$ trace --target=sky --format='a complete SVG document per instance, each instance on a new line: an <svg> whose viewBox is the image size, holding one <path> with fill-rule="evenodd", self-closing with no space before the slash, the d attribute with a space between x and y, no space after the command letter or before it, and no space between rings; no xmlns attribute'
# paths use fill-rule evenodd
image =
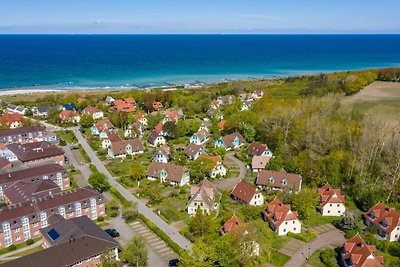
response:
<svg viewBox="0 0 400 267"><path fill-rule="evenodd" d="M104 34L119 33L123 34L188 33L400 33L400 0L245 0L92 0L0 0L0 33L4 34L25 33L45 33L92 34L99 33Z"/></svg>

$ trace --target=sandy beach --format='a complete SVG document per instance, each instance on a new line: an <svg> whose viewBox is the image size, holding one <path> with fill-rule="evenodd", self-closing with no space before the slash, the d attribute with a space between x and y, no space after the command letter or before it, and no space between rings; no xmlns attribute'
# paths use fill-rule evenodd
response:
<svg viewBox="0 0 400 267"><path fill-rule="evenodd" d="M25 89L23 90L9 90L1 91L0 89L0 96L7 96L23 94L36 94L41 93L60 92L66 92L67 90L46 89Z"/></svg>

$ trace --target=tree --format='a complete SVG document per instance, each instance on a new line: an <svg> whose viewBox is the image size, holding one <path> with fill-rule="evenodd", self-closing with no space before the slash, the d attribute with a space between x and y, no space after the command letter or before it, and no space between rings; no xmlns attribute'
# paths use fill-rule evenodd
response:
<svg viewBox="0 0 400 267"><path fill-rule="evenodd" d="M107 249L102 253L101 258L101 267L118 267L122 266L122 263L115 258L115 253L114 249Z"/></svg>
<svg viewBox="0 0 400 267"><path fill-rule="evenodd" d="M308 219L314 214L319 203L319 198L317 193L315 189L306 188L302 188L302 189L299 193L295 194L292 195L290 199L291 199L292 210L295 210L299 212L299 219L302 220L306 220Z"/></svg>
<svg viewBox="0 0 400 267"><path fill-rule="evenodd" d="M129 171L130 177L134 180L140 180L146 177L146 170L145 166L141 163L137 161L134 161L131 165L129 169Z"/></svg>
<svg viewBox="0 0 400 267"><path fill-rule="evenodd" d="M201 182L201 180L211 172L215 165L215 162L211 159L204 157L200 157L195 160L190 162L188 168L191 175L191 179L193 183L197 183Z"/></svg>
<svg viewBox="0 0 400 267"><path fill-rule="evenodd" d="M199 120L193 119L194 120L190 120L187 126L187 130L189 135L192 135L198 131L201 125L201 122Z"/></svg>
<svg viewBox="0 0 400 267"><path fill-rule="evenodd" d="M358 221L356 213L354 211L346 210L343 217L341 219L339 223L340 227L344 230L351 230L357 228L358 224Z"/></svg>
<svg viewBox="0 0 400 267"><path fill-rule="evenodd" d="M82 127L87 128L91 127L94 123L94 120L91 115L82 115L79 122Z"/></svg>
<svg viewBox="0 0 400 267"><path fill-rule="evenodd" d="M88 183L96 190L100 192L103 192L109 189L110 187L110 185L107 180L105 175L103 173L95 172L89 176Z"/></svg>
<svg viewBox="0 0 400 267"><path fill-rule="evenodd" d="M180 136L178 136L177 127L175 123L170 121L169 121L165 123L163 129L164 132L167 133L168 137L173 138L171 139L175 139Z"/></svg>
<svg viewBox="0 0 400 267"><path fill-rule="evenodd" d="M126 262L131 265L138 266L147 266L148 258L148 251L146 246L146 242L144 238L140 236L134 236L130 242L129 242L128 246L124 252L122 254L122 259Z"/></svg>
<svg viewBox="0 0 400 267"><path fill-rule="evenodd" d="M31 108L27 108L27 110L26 110L24 115L28 117L30 117L34 114L33 113Z"/></svg>
<svg viewBox="0 0 400 267"><path fill-rule="evenodd" d="M149 129L153 129L163 118L163 116L159 113L155 114L156 115L152 114L149 114L147 117L148 123L148 127Z"/></svg>
<svg viewBox="0 0 400 267"><path fill-rule="evenodd" d="M216 266L215 263L217 259L218 258L215 250L214 247L207 244L203 241L197 241L193 246L191 251L185 251L182 256L181 259L180 265L184 267L211 267Z"/></svg>
<svg viewBox="0 0 400 267"><path fill-rule="evenodd" d="M191 233L197 237L204 236L210 231L211 221L211 216L205 213L199 208L198 207L196 214L191 219L189 223L189 228Z"/></svg>

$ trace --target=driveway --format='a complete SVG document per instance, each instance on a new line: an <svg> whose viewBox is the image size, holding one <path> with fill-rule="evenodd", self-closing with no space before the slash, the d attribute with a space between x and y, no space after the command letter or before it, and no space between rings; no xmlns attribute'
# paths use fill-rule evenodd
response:
<svg viewBox="0 0 400 267"><path fill-rule="evenodd" d="M331 245L338 246L345 242L345 238L342 232L336 229L327 232L318 236L310 242L305 244L293 254L291 258L283 267L301 267L305 263L306 259L313 254L316 250L321 249L327 247Z"/></svg>
<svg viewBox="0 0 400 267"><path fill-rule="evenodd" d="M94 152L80 132L75 128L73 131L78 140L78 143L82 145L83 148L99 172L105 174L111 186L115 187L126 199L136 202L138 206L138 212L142 214L151 221L166 234L179 246L184 249L190 249L193 244L184 237L175 229L169 225L149 208L135 197L126 189L117 182L112 176L97 156L98 155Z"/></svg>
<svg viewBox="0 0 400 267"><path fill-rule="evenodd" d="M244 179L247 173L247 169L245 164L235 157L235 152L231 151L226 154L225 157L224 161L228 160L232 162L239 168L240 172L238 176L233 178L225 179L220 180L215 183L215 186L219 189L228 190L232 190L235 185Z"/></svg>
<svg viewBox="0 0 400 267"><path fill-rule="evenodd" d="M65 154L65 155L68 159L69 164L73 166L76 169L80 171L83 177L87 180L91 173L92 173L88 165L84 164L83 163L82 165L80 161L79 163L71 149L72 145L68 144L62 148Z"/></svg>

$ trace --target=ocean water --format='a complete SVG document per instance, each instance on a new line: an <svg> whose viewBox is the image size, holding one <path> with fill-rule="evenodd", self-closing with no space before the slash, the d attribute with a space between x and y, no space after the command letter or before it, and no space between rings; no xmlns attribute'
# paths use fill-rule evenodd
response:
<svg viewBox="0 0 400 267"><path fill-rule="evenodd" d="M192 83L196 81L211 82L240 79L293 75L400 65L400 35L0 35L0 88L73 88L100 89L105 88L161 86L168 83L175 84Z"/></svg>

